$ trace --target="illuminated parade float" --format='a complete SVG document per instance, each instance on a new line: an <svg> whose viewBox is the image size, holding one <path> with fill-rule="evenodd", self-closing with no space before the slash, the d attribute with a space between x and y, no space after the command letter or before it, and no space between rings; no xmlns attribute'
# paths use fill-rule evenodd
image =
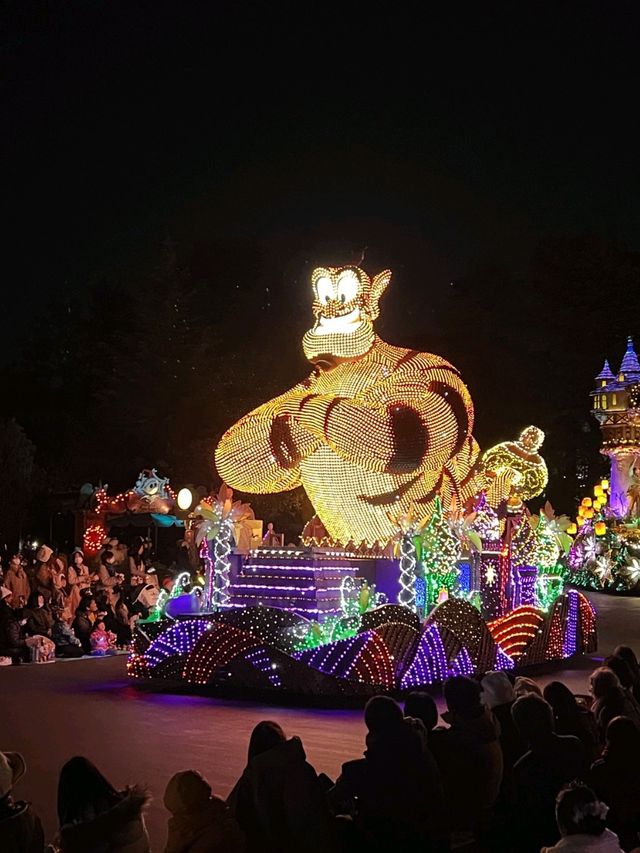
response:
<svg viewBox="0 0 640 853"><path fill-rule="evenodd" d="M580 586L616 593L640 595L640 363L630 337L619 370L614 375L607 360L596 378L596 387L592 392L592 412L600 426L602 437L601 453L610 460L609 478L595 485L592 496L587 496L581 501L575 522L569 532L577 534L568 556L568 564L573 573L572 580Z"/></svg>
<svg viewBox="0 0 640 853"><path fill-rule="evenodd" d="M457 370L441 357L386 344L373 331L380 299L392 276L387 270L371 278L359 267L317 268L312 275L314 326L303 336L303 349L313 368L306 380L246 415L226 432L215 451L216 466L224 484L218 494L199 503L193 514L193 530L205 570L198 614L194 616L193 594L172 596L172 610L160 608L135 631L129 662L130 676L322 695L365 695L383 691L400 691L441 681L450 676L525 666L593 650L596 643L595 615L586 597L576 590L563 591L567 573L562 561L572 542L567 517L556 518L548 502L538 516L531 516L525 502L544 492L548 470L539 452L545 436L537 427L526 427L515 441L501 443L482 454L473 436L474 411L471 397ZM232 488L247 493L283 492L303 486L317 513L304 529L299 547L283 547L270 529L259 547L247 547L255 520L248 504L233 500Z"/></svg>

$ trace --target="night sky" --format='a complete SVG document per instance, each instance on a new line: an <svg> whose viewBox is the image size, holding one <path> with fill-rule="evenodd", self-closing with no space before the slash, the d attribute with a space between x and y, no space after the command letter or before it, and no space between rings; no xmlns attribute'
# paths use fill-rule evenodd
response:
<svg viewBox="0 0 640 853"><path fill-rule="evenodd" d="M609 270L612 250L637 262L640 188L638 122L638 4L629 3L452 4L436 13L426 4L363 5L234 3L96 2L4 3L2 96L3 114L5 305L0 315L6 360L52 298L82 295L85 289L155 267L165 240L173 240L183 263L209 282L211 297L234 276L234 254L252 244L260 263L259 277L237 281L270 323L278 322L297 336L310 317L309 271L314 265L355 260L366 245L365 267L372 273L387 265L396 273L384 303L380 329L395 344L432 346L462 368L479 410L479 437L494 440L525 422L551 420L550 412L535 410L544 382L532 398L507 384L546 370L546 384L564 382L574 410L589 408L584 396L605 355L620 359L626 335L638 330L638 297L632 294L629 313L609 304L598 269ZM583 278L577 261L562 291L556 262L556 278L532 272L549 241L586 240L589 263ZM492 351L495 328L473 331L474 318L490 317L501 327L499 303L510 305L508 349ZM549 279L542 316L519 304L522 295ZM505 352L517 367L495 394L484 376L499 373ZM575 326L576 304L587 299L587 340ZM292 385L304 368L302 358L287 370ZM553 333L542 328L551 314ZM527 336L537 327L535 345Z"/></svg>

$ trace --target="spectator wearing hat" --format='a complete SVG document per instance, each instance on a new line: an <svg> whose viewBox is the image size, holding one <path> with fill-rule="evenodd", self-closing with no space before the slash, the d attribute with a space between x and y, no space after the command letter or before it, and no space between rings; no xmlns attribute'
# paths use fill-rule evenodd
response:
<svg viewBox="0 0 640 853"><path fill-rule="evenodd" d="M13 788L26 771L25 761L21 754L14 752L0 752L0 849L5 853L44 853L44 834L41 822L28 803L14 800L12 796Z"/></svg>
<svg viewBox="0 0 640 853"><path fill-rule="evenodd" d="M241 853L245 850L244 837L228 805L220 798L213 795L210 784L196 771L186 770L175 774L168 782L164 796L164 805L172 815L168 823L168 837L165 853Z"/></svg>
<svg viewBox="0 0 640 853"><path fill-rule="evenodd" d="M91 573L84 559L84 554L81 548L76 547L72 553L67 574L69 594L68 599L68 606L72 619L80 602L80 598L83 590L89 589L91 584Z"/></svg>
<svg viewBox="0 0 640 853"><path fill-rule="evenodd" d="M7 570L4 577L4 586L12 592L13 596L11 604L14 608L18 609L26 606L31 590L29 579L22 564L22 559L20 553L17 553L12 556Z"/></svg>
<svg viewBox="0 0 640 853"><path fill-rule="evenodd" d="M40 592L45 598L45 603L49 604L54 594L54 576L55 556L53 551L48 545L41 545L36 554L36 568L34 580L34 591Z"/></svg>

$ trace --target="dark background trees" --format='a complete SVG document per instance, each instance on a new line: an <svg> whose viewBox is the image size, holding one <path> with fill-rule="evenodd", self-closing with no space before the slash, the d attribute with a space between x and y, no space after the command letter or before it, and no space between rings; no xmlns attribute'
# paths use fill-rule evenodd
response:
<svg viewBox="0 0 640 853"><path fill-rule="evenodd" d="M362 249L337 239L321 243L317 255L295 235L287 241L276 239L265 248L249 239L177 245L168 240L159 246L153 265L121 271L110 280L92 282L83 300L60 293L41 309L34 308L27 332L4 366L3 415L17 419L36 446L43 490L66 491L100 479L117 489L129 486L141 468L155 465L176 484L187 482L214 486L213 451L221 433L243 413L298 381L308 370L299 341L311 321L309 274L315 264L357 261ZM421 279L420 255L408 254L383 299L378 332L391 342L443 354L461 370L476 405L476 435L482 447L515 436L528 422L541 426L547 434L544 450L552 477L546 494L559 509L570 512L581 489L604 470L596 422L589 416L589 391L606 355L616 369L635 318L640 315L640 256L624 247L585 235L541 241L530 262L519 269L486 259L472 264L460 279L438 288ZM262 517L272 519L292 538L311 510L301 494L267 497L248 497ZM17 444L16 465L31 478L34 450L12 420L4 428L8 440ZM395 260L405 247L401 243L368 248L363 265L373 271ZM20 523L19 515L6 517L12 530ZM21 501L27 501L30 486L24 485Z"/></svg>

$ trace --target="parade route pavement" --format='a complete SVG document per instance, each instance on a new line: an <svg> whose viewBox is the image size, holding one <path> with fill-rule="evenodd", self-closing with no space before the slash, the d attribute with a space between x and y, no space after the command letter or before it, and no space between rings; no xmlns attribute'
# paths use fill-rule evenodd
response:
<svg viewBox="0 0 640 853"><path fill-rule="evenodd" d="M43 820L48 841L56 831L56 790L58 770L69 757L80 754L89 757L117 787L135 781L147 784L153 796L147 819L154 852L164 850L168 814L162 804L163 789L173 772L189 768L200 770L218 794L225 798L244 768L249 734L256 723L263 719L274 719L282 725L287 735L300 735L311 763L334 779L343 761L361 756L365 741L361 709L339 710L257 703L250 700L151 692L126 679L126 656L58 662L51 664L0 668L0 748L24 753L29 771L16 788L16 796L30 800ZM543 683L560 678L575 692L587 693L589 672L618 644L626 643L640 653L640 598L616 598L599 594L589 594L599 614L599 648L594 655L534 669L531 673Z"/></svg>

